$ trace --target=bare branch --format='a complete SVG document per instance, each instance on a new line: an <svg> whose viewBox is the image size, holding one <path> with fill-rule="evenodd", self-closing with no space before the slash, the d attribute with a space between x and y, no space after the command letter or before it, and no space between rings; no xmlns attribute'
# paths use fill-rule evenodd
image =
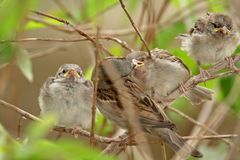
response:
<svg viewBox="0 0 240 160"><path fill-rule="evenodd" d="M54 0L55 4L70 18L75 21L77 21L76 17L73 15L63 3L63 2L60 1L62 0Z"/></svg>
<svg viewBox="0 0 240 160"><path fill-rule="evenodd" d="M93 90L92 107L92 118L91 122L90 139L90 145L93 146L95 142L94 141L94 134L95 124L96 108L97 93L98 79L99 60L100 49L99 44L98 38L99 36L99 28L96 30L98 30L96 40L95 57L95 71L93 77L93 84L94 86Z"/></svg>
<svg viewBox="0 0 240 160"><path fill-rule="evenodd" d="M0 99L0 104L1 106L9 108L27 119L35 121L42 121L42 120L35 116L23 110L16 106L5 101ZM74 134L72 133L79 135L84 136L89 138L90 137L90 133L88 131L81 129L76 130L73 128L68 128L57 126L56 126L52 129L59 132L66 132L64 133ZM122 142L122 140L117 138L110 138L99 136L95 134L94 136L97 141L101 143L107 143L118 142Z"/></svg>
<svg viewBox="0 0 240 160"><path fill-rule="evenodd" d="M235 73L237 71L233 70L227 71L228 72L218 73L218 72L225 68L228 68L228 62L225 60L222 61L213 66L208 69L207 70L208 74L209 72L209 76L207 76L204 78L199 74L190 78L184 85L184 86L186 90L187 91L194 88L197 84L213 79L221 77L228 76L231 74ZM178 88L168 95L166 99L169 99L169 102L173 102L171 101L174 100L178 97L182 95L182 94L179 89L179 86ZM238 56L232 57L234 62L240 61L240 55L236 55Z"/></svg>
<svg viewBox="0 0 240 160"><path fill-rule="evenodd" d="M60 38L46 38L39 37L35 38L27 38L12 40L0 40L0 44L3 43L9 43L26 42L36 41L57 42L75 42L86 41L89 39L85 38L74 38L70 39ZM134 50L128 47L128 44L126 42L115 37L109 36L99 36L99 38L97 39L108 40L115 42L121 46L121 47L125 49L129 52L133 52ZM96 39L96 36L94 36L91 38Z"/></svg>
<svg viewBox="0 0 240 160"><path fill-rule="evenodd" d="M138 35L145 46L146 49L149 55L150 58L151 56L150 49L148 47L143 37L138 29L135 25L134 22L131 17L126 8L124 2L123 4L123 0L119 0L119 1L121 5L121 6L126 14L132 25L134 29Z"/></svg>

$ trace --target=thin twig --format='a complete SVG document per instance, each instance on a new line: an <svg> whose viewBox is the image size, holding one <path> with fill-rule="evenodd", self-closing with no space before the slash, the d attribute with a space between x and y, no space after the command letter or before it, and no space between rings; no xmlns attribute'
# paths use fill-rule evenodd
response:
<svg viewBox="0 0 240 160"><path fill-rule="evenodd" d="M237 137L240 135L234 134L224 134L222 135L212 135L198 136L184 136L183 139L194 139L192 140L197 139L216 139L231 138Z"/></svg>
<svg viewBox="0 0 240 160"><path fill-rule="evenodd" d="M21 116L18 121L17 132L17 138L15 139L20 140L21 136L21 133L22 121L26 119L24 116Z"/></svg>
<svg viewBox="0 0 240 160"><path fill-rule="evenodd" d="M14 111L27 119L35 121L39 121L41 122L42 120L35 116L23 110L16 106L5 101L1 99L0 100L0 106L6 107ZM80 129L76 130L73 128L68 128L56 126L52 129L59 132L64 132L66 133L73 134L73 130L75 135L76 134L90 138L90 133L88 131L78 128ZM97 141L101 143L107 143L118 142L122 142L122 140L117 138L110 138L99 136L95 134L95 136L94 136Z"/></svg>
<svg viewBox="0 0 240 160"><path fill-rule="evenodd" d="M164 142L161 142L162 152L163 160L167 160L166 147Z"/></svg>
<svg viewBox="0 0 240 160"><path fill-rule="evenodd" d="M143 0L142 4L142 8L140 13L142 13L140 15L138 24L138 28L142 28L141 27L143 23L146 10L147 0ZM136 41L138 36L136 33L133 38L132 44L129 46L133 46L136 45Z"/></svg>
<svg viewBox="0 0 240 160"><path fill-rule="evenodd" d="M50 18L51 19L53 19L66 25L69 26L76 32L80 35L84 37L90 41L91 41L94 47L96 48L96 44L95 40L82 30L76 27L72 24L66 20L56 17L53 16L39 11L35 11L33 10L32 12L38 15L39 15ZM105 47L100 44L99 45L101 48L102 49L109 55L112 55Z"/></svg>
<svg viewBox="0 0 240 160"><path fill-rule="evenodd" d="M173 111L181 116L190 122L191 122L196 125L197 125L206 130L210 133L215 134L213 135L217 135L219 134L215 131L207 127L206 125L202 124L199 122L195 120L189 116L178 110L169 106L168 109L172 111ZM232 144L228 141L224 139L222 139L226 144L230 145Z"/></svg>
<svg viewBox="0 0 240 160"><path fill-rule="evenodd" d="M214 79L220 77L229 76L229 75L234 73L236 71L231 70L226 72L221 73L217 73L220 71L225 68L228 68L228 62L225 60L224 60L220 62L206 70L209 74L209 75L203 78L200 74L197 75L192 77L183 85L187 91L194 88L197 84L204 82L208 80ZM184 93L180 92L179 87L176 89L165 98L170 100L168 104ZM238 56L233 57L235 56L232 57L234 62L240 61L240 55L236 55Z"/></svg>
<svg viewBox="0 0 240 160"><path fill-rule="evenodd" d="M96 47L96 43L94 39L92 38L87 34L83 31L78 28L77 28L72 24L66 20L50 15L39 11L35 11L33 10L32 12L38 15L39 15L50 18L51 19L55 20L64 24L71 27L72 29L84 37L91 41L94 46L95 47Z"/></svg>
<svg viewBox="0 0 240 160"><path fill-rule="evenodd" d="M21 115L21 116L31 120L37 121L41 121L39 118L23 110L16 106L5 101L1 99L0 100L0 105L7 107L11 109Z"/></svg>
<svg viewBox="0 0 240 160"><path fill-rule="evenodd" d="M69 37L69 39L63 38L47 38L38 37L34 38L27 38L12 40L0 40L0 44L3 43L9 43L26 42L36 41L57 42L77 42L84 41L88 40L88 39L84 37L85 38L74 38L70 39ZM108 40L115 42L120 45L121 45L121 47L125 49L129 52L133 52L133 49L129 48L127 43L126 42L115 37L109 36L99 36L99 38L97 39ZM96 36L91 37L94 39L96 39Z"/></svg>
<svg viewBox="0 0 240 160"><path fill-rule="evenodd" d="M39 118L23 110L16 106L5 101L0 99L0 105L4 107L6 107L14 111L27 119L35 121L42 121ZM127 136L128 135L124 134L119 137L115 138L109 138L101 136L99 136L95 134L95 138L98 142L103 143L108 143L106 144L113 143L125 143L127 142L126 138ZM55 131L68 133L72 134L73 132L73 130L75 131L74 134L76 134L90 138L90 134L88 131L78 128L80 129L76 130L73 129L75 128L68 128L56 126L53 128ZM231 138L239 136L240 135L232 134L225 134L223 135L216 135L198 136L185 136L182 138L187 139L216 139ZM155 141L150 142L152 143L156 143L156 139ZM131 142L131 144L135 144L133 143ZM160 140L159 142L161 142Z"/></svg>
<svg viewBox="0 0 240 160"><path fill-rule="evenodd" d="M146 49L149 55L150 58L151 56L150 49L148 47L145 41L137 27L135 26L134 22L131 17L126 8L124 2L123 4L123 0L119 0L120 3L122 8L126 14L132 25L134 29L140 38Z"/></svg>
<svg viewBox="0 0 240 160"><path fill-rule="evenodd" d="M86 18L88 19L84 21L86 22L91 22L98 17L102 15L113 8L117 6L119 4L116 0L116 2L102 10L98 12L93 16L89 18Z"/></svg>
<svg viewBox="0 0 240 160"><path fill-rule="evenodd" d="M190 3L190 4L182 8L176 12L165 21L161 23L149 25L144 25L140 27L139 26L139 30L143 32L148 30L150 28L157 28L162 27L161 29L168 27L168 26L178 22L182 20L191 15L198 13L204 9L202 8L198 8L197 10L193 10L191 13L181 16L183 17L178 17L182 15L181 13L187 8L191 5L196 5L201 3L205 1L194 1L194 3ZM122 36L134 34L137 32L131 28L125 28L127 29L109 30L101 30L100 34L102 35L115 36ZM43 20L31 17L27 18L33 21L38 22L42 24L46 25L54 29L55 29L69 33L75 32L75 30L71 28L63 26L57 25L55 25ZM94 30L86 30L85 33L89 35L96 35L96 31ZM82 29L84 28L81 24L80 28ZM79 28L79 26L76 27Z"/></svg>
<svg viewBox="0 0 240 160"><path fill-rule="evenodd" d="M168 7L170 1L169 0L165 0L162 5L161 5L158 13L156 18L154 19L153 24L159 24L162 17ZM145 40L147 40L149 44L154 38L156 31L157 28L151 28L147 34L146 33L147 37L146 35L147 39Z"/></svg>
<svg viewBox="0 0 240 160"><path fill-rule="evenodd" d="M95 142L94 141L94 134L95 124L96 108L97 91L98 81L98 74L99 62L99 58L100 50L98 38L99 36L99 28L96 30L98 30L96 40L95 57L95 71L93 77L93 82L94 88L92 104L92 119L91 123L90 140L90 145L93 146Z"/></svg>
<svg viewBox="0 0 240 160"><path fill-rule="evenodd" d="M62 45L61 45L50 48L46 50L37 52L38 53L30 54L30 58L33 59L43 57L47 55L49 55L53 53L57 53L57 51L65 49L68 45L69 46L69 44L67 45L66 44ZM9 65L11 63L4 63L0 65L0 70ZM15 61L14 62L15 64Z"/></svg>
<svg viewBox="0 0 240 160"><path fill-rule="evenodd" d="M55 4L65 13L68 17L77 22L78 21L75 16L71 13L63 3L63 2L60 1L62 0L54 0Z"/></svg>

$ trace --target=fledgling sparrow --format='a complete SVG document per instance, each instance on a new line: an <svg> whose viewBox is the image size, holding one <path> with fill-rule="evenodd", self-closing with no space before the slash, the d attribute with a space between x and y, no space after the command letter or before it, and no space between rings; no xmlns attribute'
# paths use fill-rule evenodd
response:
<svg viewBox="0 0 240 160"><path fill-rule="evenodd" d="M143 67L138 67L130 74L132 79L136 83L149 95L157 102L161 102L168 101L166 98L170 93L176 89L182 84L186 82L190 77L191 73L187 66L182 62L182 60L173 55L171 55L168 51L157 48L151 51L151 59L146 52L140 51L136 51L131 53L127 55L127 59L131 60L135 59L144 63ZM212 98L213 91L203 87L197 86L190 90L185 93L185 97L189 99L191 103L196 105L201 103L207 100L211 100Z"/></svg>
<svg viewBox="0 0 240 160"><path fill-rule="evenodd" d="M234 51L239 43L239 34L236 26L230 16L224 14L218 13L208 13L203 17L199 18L195 23L193 28L191 29L189 34L185 34L178 36L182 41L182 49L188 52L190 56L192 56L196 60L199 65L206 64L213 64L222 60L230 56Z"/></svg>
<svg viewBox="0 0 240 160"><path fill-rule="evenodd" d="M195 157L202 157L201 153L187 144L183 138L174 131L175 126L168 118L162 109L162 108L157 105L155 101L150 98L141 88L132 81L129 75L135 69L137 65L136 60L129 60L125 58L108 58L103 60L102 60L99 66L99 71L98 73L99 77L97 93L97 105L100 112L107 118L114 122L122 128L129 129L128 121L130 118L125 116L127 115L123 113L129 112L129 106L133 110L137 120L140 124L143 131L156 137L160 138L167 144L176 152L183 156L190 155L190 154Z"/></svg>
<svg viewBox="0 0 240 160"><path fill-rule="evenodd" d="M91 123L92 98L93 90L92 81L86 80L82 72L82 70L78 65L74 64L63 64L58 70L54 77L49 77L45 82L40 90L39 100L39 104L41 111L41 115L48 113L52 113L56 114L58 118L57 125L67 127L76 127L80 126L86 129L90 127Z"/></svg>

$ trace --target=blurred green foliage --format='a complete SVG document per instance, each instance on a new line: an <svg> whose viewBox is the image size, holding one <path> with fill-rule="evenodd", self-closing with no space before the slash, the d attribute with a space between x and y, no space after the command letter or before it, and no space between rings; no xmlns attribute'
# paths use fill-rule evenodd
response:
<svg viewBox="0 0 240 160"><path fill-rule="evenodd" d="M36 5L38 1L36 0L26 0L22 1L16 0L5 0L0 3L0 19L1 23L0 28L0 40L4 40L13 39L17 36L17 33L21 31L22 27L21 25L24 17L26 16L26 14L30 8L34 8ZM9 43L0 43L0 64L1 64L10 60L14 58L15 57L19 66L21 70L29 81L33 80L32 72L31 63L29 56L26 50L22 49L21 48ZM17 56L15 56L16 54L17 52Z"/></svg>
<svg viewBox="0 0 240 160"><path fill-rule="evenodd" d="M0 160L8 160L6 159L13 160L50 160L54 159L69 160L100 160L104 159L108 160L112 160L115 158L108 156L104 156L96 149L91 148L86 144L79 142L81 141L66 140L62 139L57 141L48 140L44 138L52 128L55 121L54 116L47 116L40 122L35 122L31 123L27 129L25 136L26 138L22 141L17 141L7 133L4 129L0 123Z"/></svg>

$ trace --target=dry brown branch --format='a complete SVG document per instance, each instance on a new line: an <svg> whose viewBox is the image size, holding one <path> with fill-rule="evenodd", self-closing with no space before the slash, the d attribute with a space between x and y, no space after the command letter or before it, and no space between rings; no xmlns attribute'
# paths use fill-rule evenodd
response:
<svg viewBox="0 0 240 160"><path fill-rule="evenodd" d="M224 135L212 135L198 136L184 136L183 139L194 139L192 140L199 139L218 139L229 138L240 137L236 134L228 134Z"/></svg>
<svg viewBox="0 0 240 160"><path fill-rule="evenodd" d="M140 38L146 49L149 55L150 58L151 56L150 49L148 47L143 37L138 29L135 25L134 22L131 17L127 10L123 1L124 0L119 0L120 3L122 8L126 14L128 18L131 23L131 24L136 32Z"/></svg>
<svg viewBox="0 0 240 160"><path fill-rule="evenodd" d="M23 110L16 106L5 101L1 99L0 100L0 105L4 107L6 107L14 111L18 114L19 114L27 119L35 121L42 121L42 120L35 116ZM76 130L73 128L68 128L57 126L56 125L53 129L54 131L63 132L71 134L73 134L73 133L81 136L90 137L90 133L88 131L78 128L78 130ZM107 143L118 142L122 142L122 140L117 138L110 138L99 136L95 134L95 136L94 136L97 141L101 143Z"/></svg>
<svg viewBox="0 0 240 160"><path fill-rule="evenodd" d="M116 2L102 10L98 12L93 16L89 18L87 18L86 22L91 22L98 17L102 15L108 11L115 7L119 4L117 0Z"/></svg>
<svg viewBox="0 0 240 160"><path fill-rule="evenodd" d="M207 76L204 78L199 74L190 78L184 85L184 86L186 90L187 91L193 88L198 84L209 80L221 77L227 76L236 72L232 70L221 73L218 72L225 68L228 68L228 64L227 60L224 60L220 62L206 70L209 74L209 76ZM176 90L175 90L167 96L167 99L169 99L171 103L173 101L171 100L175 100L178 97L182 95L178 87ZM237 63L235 62L240 61L240 55L238 55L234 57L233 58L234 63Z"/></svg>
<svg viewBox="0 0 240 160"><path fill-rule="evenodd" d="M209 74L209 76L205 78L203 78L200 74L192 77L183 85L186 87L186 91L193 88L194 87L199 83L204 82L208 80L216 78L221 77L234 73L236 71L229 71L218 74L218 72L224 68L228 68L228 62L225 60L223 60L207 70ZM174 91L167 97L169 101L170 102L164 104L169 104L184 93L180 92L178 88ZM205 129L208 130L214 134L218 134L216 132L212 130L212 131L203 125L198 122L194 120L188 116L188 119L191 119L192 122L194 122ZM233 61L236 62L240 60L240 55L233 57ZM231 145L231 142L228 141L223 139L227 144ZM181 115L185 117L187 116L184 114L179 114Z"/></svg>
<svg viewBox="0 0 240 160"><path fill-rule="evenodd" d="M164 13L168 7L170 1L169 0L165 0L162 2L164 3L160 5L160 8L158 13L156 17L154 18L153 19L151 24L159 24L162 17ZM154 28L150 28L147 33L146 32L145 38L148 43L149 44L150 44L152 40L153 40L157 29L161 28L160 27L156 28L156 27Z"/></svg>
<svg viewBox="0 0 240 160"><path fill-rule="evenodd" d="M97 91L98 81L98 76L99 62L100 48L98 39L99 37L99 29L98 27L98 31L97 34L98 32L96 39L95 57L95 71L93 77L93 86L94 84L93 92L92 109L92 118L91 122L90 139L90 145L93 146L95 142L94 141L94 134L95 124L96 108Z"/></svg>
<svg viewBox="0 0 240 160"><path fill-rule="evenodd" d="M51 15L38 11L31 11L34 13L41 16L47 17L51 19L55 20L64 24L70 27L71 28L80 35L84 37L90 41L91 41L94 47L96 48L96 43L94 39L89 35L82 30L78 28L66 20L58 18L59 17L55 17ZM100 44L100 46L99 44L100 48L104 50L108 55L112 55L104 46Z"/></svg>
<svg viewBox="0 0 240 160"><path fill-rule="evenodd" d="M187 81L184 85L186 89L187 90L192 88L198 84L199 83L207 80L210 79L218 77L221 77L221 75L225 75L224 73L229 73L228 71L222 73L224 74L218 74L219 71L223 69L228 67L228 62L225 60L223 60L207 70L210 74L209 77L208 77L204 79L199 75L194 76ZM39 121L40 121L40 119L34 116L29 113L24 111L17 107L2 100L0 100L0 104L9 108L20 114L24 117L28 119ZM99 142L104 143L110 143L114 142L117 143L121 142L122 144L122 140L117 139L113 138L108 138L95 135L95 139ZM70 128L58 127L54 127L54 130L57 131L69 133L72 133L74 129ZM181 96L182 93L177 90L179 89L177 89L169 95L171 101L175 100L177 97ZM89 137L90 135L90 133L86 131L82 130L84 131L75 132L75 134L83 135L84 136ZM240 61L240 55L233 57L234 62ZM200 124L196 122L194 123L197 124L207 130L209 130L209 129ZM110 146L117 146L113 144L111 144L111 145L107 147L108 149L109 147L111 151L111 147ZM210 131L214 134L217 132ZM114 151L117 151L116 147L115 149L114 147ZM122 150L122 147L120 147L118 148ZM221 139L225 141L227 140ZM188 120L190 119L189 117Z"/></svg>
<svg viewBox="0 0 240 160"><path fill-rule="evenodd" d="M40 51L36 53L30 55L30 58L33 59L42 57L58 52L56 51L62 50L69 46L69 43L68 45L64 44L65 45L61 45L53 47L43 51ZM11 63L4 63L0 65L0 69L2 69L10 64ZM15 61L14 62L15 64Z"/></svg>
<svg viewBox="0 0 240 160"><path fill-rule="evenodd" d="M5 101L1 99L0 100L0 105L4 107L6 107L12 110L18 114L19 114L27 119L35 121L42 121L39 118L23 110L16 106ZM123 143L127 144L127 140L125 139L129 136L126 133L116 138L109 138L101 136L99 136L95 134L95 138L98 142L103 143ZM57 126L56 126L52 129L59 132L63 132L67 133L72 134L74 130L74 134L77 134L81 136L90 137L90 133L87 131L79 128L76 132L74 128L68 128ZM198 136L185 136L182 138L187 139L214 139L231 138L239 136L235 134L226 134L224 135L216 135ZM151 143L158 143L161 142L160 140L157 142L155 140L150 142ZM137 144L133 141L128 145L134 145L134 143Z"/></svg>
<svg viewBox="0 0 240 160"><path fill-rule="evenodd" d="M113 92L117 92L116 97L117 95L116 99L118 99L118 107L123 108L123 121L127 121L125 122L128 129L129 136L128 141L130 141L130 143L135 136L132 136L138 133L143 133L143 131L140 123L138 120L136 113L135 107L133 101L133 97L129 92L129 88L128 88L124 85L125 81L121 79L119 80L115 80L119 78L119 73L116 68L112 63L102 63L102 66L104 71L106 75L106 79L107 79L111 82L113 82L111 87L114 87L115 91ZM143 151L152 157L152 154L148 143L144 144L146 145L139 145L137 146L140 151ZM137 141L140 139L145 140L143 141L147 142L147 139L144 134L137 134L141 137L135 139Z"/></svg>
<svg viewBox="0 0 240 160"><path fill-rule="evenodd" d="M238 114L238 120L235 126L235 130L234 133L235 133L239 136L236 136L236 137L232 139L233 143L233 144L230 149L230 150L227 155L225 159L228 160L232 160L237 157L238 153L238 149L240 145L240 135L239 137L240 133L240 121L239 117L240 119L240 114Z"/></svg>
<svg viewBox="0 0 240 160"><path fill-rule="evenodd" d="M145 14L146 12L147 0L143 0L142 4L142 8L140 13L141 13L139 18L138 27L140 29L143 23ZM131 46L134 46L138 36L136 33L133 38L133 40L131 44Z"/></svg>
<svg viewBox="0 0 240 160"><path fill-rule="evenodd" d="M5 101L0 99L0 105L1 105L5 107L7 107L19 114L21 115L21 116L34 121L41 121L39 118L23 110L16 106Z"/></svg>
<svg viewBox="0 0 240 160"><path fill-rule="evenodd" d="M53 24L41 19L37 17L34 17L30 16L26 18L28 19L27 20L42 24L55 30L56 30L69 33L73 33L73 30L71 28L64 26Z"/></svg>
<svg viewBox="0 0 240 160"><path fill-rule="evenodd" d="M168 20L162 22L162 23L150 25L144 25L140 27L139 26L139 30L143 32L148 30L150 28L157 28L161 27L163 28L168 27L168 26L186 18L203 10L204 9L199 7L197 10L194 10L187 14L182 16L183 12L192 5L199 5L203 3L205 1L193 1L193 2L188 4L188 5L180 9L171 16L168 19ZM126 28L128 29L110 30L101 30L100 35L117 36L122 36L126 35L135 34L136 33L134 29L130 28ZM68 27L57 25L52 24L43 20L31 17L29 19L43 24L58 30L70 33L74 32L74 29ZM94 35L95 37L96 33L96 30L86 30L85 33L91 36ZM75 26L78 28L84 29L86 25L82 25L80 26ZM89 28L89 27L90 26L86 27Z"/></svg>
<svg viewBox="0 0 240 160"><path fill-rule="evenodd" d="M204 7L191 11L190 13L179 17L179 14L176 14L179 12L177 12L168 18L168 20L164 21L161 23L149 25L143 25L138 29L142 32L144 32L152 28L157 28L161 27L161 29L163 29L182 20L191 15L198 13L204 9L206 8ZM111 30L112 29L105 30L101 30L100 34L102 35L109 36L122 36L134 34L137 32L133 29L131 28L127 28L125 29L121 29L115 30L117 29ZM57 25L52 24L43 20L35 18L27 18L29 19L43 24L57 30L69 33L71 33L75 32L75 30L69 27ZM85 33L91 36L95 36L96 34L96 30L91 30L87 29L89 30L85 30ZM78 26L75 27L77 28L85 28L81 25L80 27ZM180 11L183 10L182 8ZM200 0L199 2L201 2Z"/></svg>
<svg viewBox="0 0 240 160"><path fill-rule="evenodd" d="M55 42L75 42L86 41L89 39L85 38L74 38L70 39L69 37L69 39L61 38L44 38L39 37L35 38L27 38L12 40L0 40L0 44L3 43L9 43L26 42L38 41ZM129 52L131 52L134 50L130 48L129 48L127 43L126 42L119 39L115 37L109 36L99 36L99 38L97 39L108 40L115 42L121 46L121 47L125 49ZM94 39L96 39L96 37L91 37Z"/></svg>
<svg viewBox="0 0 240 160"><path fill-rule="evenodd" d="M66 6L65 6L61 0L54 0L55 4L65 13L68 17L77 22L77 20L75 16L71 13L71 10L70 12Z"/></svg>
<svg viewBox="0 0 240 160"><path fill-rule="evenodd" d="M72 24L66 20L50 15L39 11L35 11L33 10L32 12L38 15L50 18L51 19L55 20L64 24L70 27L76 32L82 36L86 38L90 41L91 41L94 46L95 47L96 47L96 43L94 39L92 38L86 33L78 28L77 28Z"/></svg>
<svg viewBox="0 0 240 160"><path fill-rule="evenodd" d="M20 115L20 117L18 121L17 130L17 138L15 139L20 140L21 136L21 133L22 121L26 119L26 118Z"/></svg>
<svg viewBox="0 0 240 160"><path fill-rule="evenodd" d="M166 147L164 143L165 142L161 142L162 152L163 160L167 160Z"/></svg>

